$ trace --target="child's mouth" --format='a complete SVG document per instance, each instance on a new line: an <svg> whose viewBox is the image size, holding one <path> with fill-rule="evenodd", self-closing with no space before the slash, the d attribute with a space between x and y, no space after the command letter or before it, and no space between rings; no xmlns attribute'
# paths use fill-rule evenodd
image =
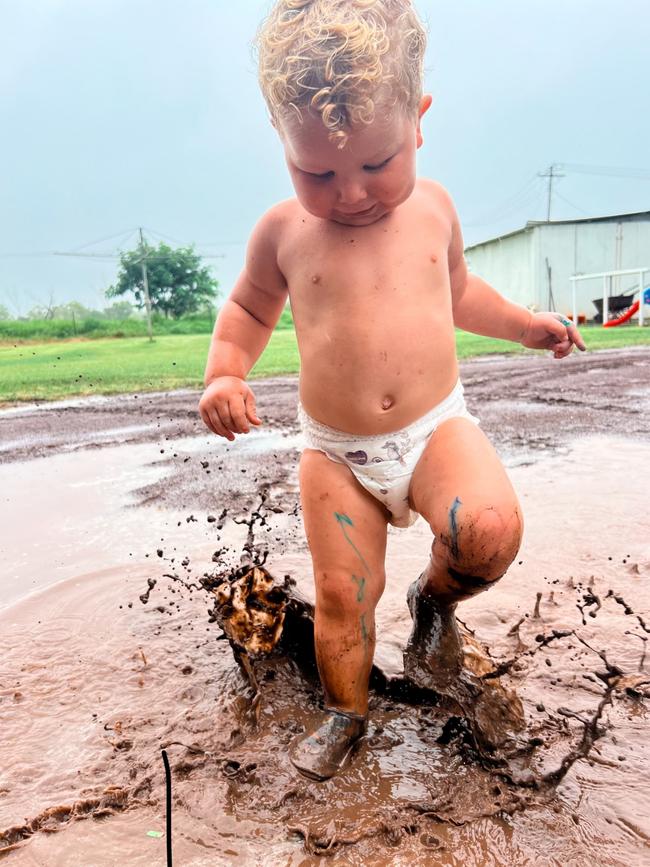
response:
<svg viewBox="0 0 650 867"><path fill-rule="evenodd" d="M340 221L347 222L353 222L359 220L364 220L375 215L378 206L375 204L370 207L363 210L352 212L337 212L336 216Z"/></svg>

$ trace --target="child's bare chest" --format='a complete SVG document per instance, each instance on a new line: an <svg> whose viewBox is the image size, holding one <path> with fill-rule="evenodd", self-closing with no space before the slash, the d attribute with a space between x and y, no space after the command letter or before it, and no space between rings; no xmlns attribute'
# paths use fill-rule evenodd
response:
<svg viewBox="0 0 650 867"><path fill-rule="evenodd" d="M393 308L397 305L417 308L424 301L435 304L436 297L449 295L449 280L447 254L449 239L444 221L434 213L419 214L406 211L403 215L392 214L369 226L355 227L343 226L313 218L297 221L280 252L280 267L287 280L294 314L305 320L321 320L336 317L343 311L350 315L357 311L386 307Z"/></svg>

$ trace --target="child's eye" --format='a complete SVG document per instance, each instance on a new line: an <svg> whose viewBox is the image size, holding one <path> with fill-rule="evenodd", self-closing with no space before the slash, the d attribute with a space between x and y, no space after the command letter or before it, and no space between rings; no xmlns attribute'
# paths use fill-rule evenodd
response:
<svg viewBox="0 0 650 867"><path fill-rule="evenodd" d="M364 165L364 170L369 171L378 171L384 168L393 158L393 155L377 165Z"/></svg>
<svg viewBox="0 0 650 867"><path fill-rule="evenodd" d="M312 178L322 180L326 180L334 176L334 171L330 171L332 170L319 174L310 172L305 172L305 174Z"/></svg>

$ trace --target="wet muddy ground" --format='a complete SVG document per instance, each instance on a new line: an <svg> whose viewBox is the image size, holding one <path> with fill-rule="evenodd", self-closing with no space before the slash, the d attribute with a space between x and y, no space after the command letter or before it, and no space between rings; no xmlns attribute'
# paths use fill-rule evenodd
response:
<svg viewBox="0 0 650 867"><path fill-rule="evenodd" d="M461 365L468 404L496 445L523 504L527 529L520 555L499 585L459 608L458 615L477 640L488 646L505 688L514 689L523 705L526 727L503 757L482 755L461 716L433 698L401 689L401 655L410 627L405 591L426 560L431 535L422 519L407 531L390 531L387 590L378 610L376 666L384 673L372 692L370 732L351 765L339 778L320 784L299 778L286 758L287 743L318 715L320 692L296 651L256 665L262 695L257 725L251 712L251 691L208 612L211 603L197 579L239 565L248 529L240 522L267 496L257 539L274 576L290 575L306 598L314 596L297 502L296 469L300 443L295 420L296 379L265 380L254 386L265 428L228 445L205 434L196 416L197 394L139 395L6 410L0 413L0 550L4 566L0 624L0 855L15 865L165 864L164 832L165 792L161 748L169 753L173 782L174 863L183 865L446 864L634 865L650 863L648 696L650 687L646 649L650 628L650 414L650 350L637 349L575 355L561 363L540 356L482 359Z"/></svg>

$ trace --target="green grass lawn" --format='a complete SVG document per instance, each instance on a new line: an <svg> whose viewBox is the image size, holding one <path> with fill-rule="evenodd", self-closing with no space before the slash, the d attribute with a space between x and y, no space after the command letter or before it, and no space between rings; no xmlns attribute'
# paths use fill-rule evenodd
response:
<svg viewBox="0 0 650 867"><path fill-rule="evenodd" d="M82 341L57 341L34 344L0 344L0 403L46 399L50 400L83 395L168 390L186 387L200 387L210 338L209 334L158 336L152 344L145 338L101 339ZM292 330L274 331L267 348L252 372L250 378L297 372L300 367L295 334ZM589 325L581 330L589 350L612 348L641 344L650 345L650 327L627 326L609 329ZM491 353L530 352L516 344L457 331L458 356L462 358Z"/></svg>

